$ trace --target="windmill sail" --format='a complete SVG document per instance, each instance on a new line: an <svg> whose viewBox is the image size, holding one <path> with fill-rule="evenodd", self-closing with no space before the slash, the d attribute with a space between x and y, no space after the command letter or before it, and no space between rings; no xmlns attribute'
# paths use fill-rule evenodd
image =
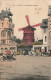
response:
<svg viewBox="0 0 51 80"><path fill-rule="evenodd" d="M27 21L29 27L30 24L28 15L25 16Z"/></svg>
<svg viewBox="0 0 51 80"><path fill-rule="evenodd" d="M41 26L41 23L39 23L37 24L31 26L33 27Z"/></svg>

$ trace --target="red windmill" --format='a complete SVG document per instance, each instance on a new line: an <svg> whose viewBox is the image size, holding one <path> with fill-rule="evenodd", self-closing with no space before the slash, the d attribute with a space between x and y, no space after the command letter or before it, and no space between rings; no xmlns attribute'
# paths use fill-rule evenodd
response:
<svg viewBox="0 0 51 80"><path fill-rule="evenodd" d="M39 23L35 25L33 25L31 26L29 21L29 17L27 16L25 16L28 24L28 26L21 28L19 28L19 31L23 30L24 31L23 34L23 40L25 44L32 45L32 42L34 42L34 30L36 30L36 29L32 27L40 26L42 24L40 23Z"/></svg>

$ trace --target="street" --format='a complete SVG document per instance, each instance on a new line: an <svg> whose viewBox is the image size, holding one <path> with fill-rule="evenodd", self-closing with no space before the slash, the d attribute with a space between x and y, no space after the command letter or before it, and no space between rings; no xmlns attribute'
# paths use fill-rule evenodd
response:
<svg viewBox="0 0 51 80"><path fill-rule="evenodd" d="M36 56L32 55L34 56L24 55L26 56L22 55L16 55L15 58L16 56L16 60L9 61L5 61L1 62L0 60L0 80L51 80L51 57L43 56ZM0 57L1 57L1 56L0 55Z"/></svg>

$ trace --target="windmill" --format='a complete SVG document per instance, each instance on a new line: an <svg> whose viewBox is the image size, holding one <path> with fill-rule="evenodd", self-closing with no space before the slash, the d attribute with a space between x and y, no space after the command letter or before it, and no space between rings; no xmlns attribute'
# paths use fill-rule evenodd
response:
<svg viewBox="0 0 51 80"><path fill-rule="evenodd" d="M33 28L41 25L41 23L36 24L31 26L30 24L28 15L25 16L25 17L27 21L28 26L21 28L19 28L19 31L23 30L23 39L24 43L28 45L32 45L32 41L33 43L35 39L34 38L34 30L35 30L37 29Z"/></svg>

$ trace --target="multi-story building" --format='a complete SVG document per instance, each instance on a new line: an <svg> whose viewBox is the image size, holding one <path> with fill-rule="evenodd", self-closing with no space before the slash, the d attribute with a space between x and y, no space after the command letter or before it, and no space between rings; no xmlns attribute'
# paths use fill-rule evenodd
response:
<svg viewBox="0 0 51 80"><path fill-rule="evenodd" d="M42 29L42 35L43 41L43 45L45 52L48 51L48 41L47 37L48 25L48 19L44 19L43 18L41 27Z"/></svg>
<svg viewBox="0 0 51 80"><path fill-rule="evenodd" d="M43 19L42 21L42 25L41 26L42 30L43 42L44 45L47 44L47 37L48 25L48 19Z"/></svg>
<svg viewBox="0 0 51 80"><path fill-rule="evenodd" d="M36 49L40 47L42 50L42 47L45 51L49 52L49 50L51 54L51 5L49 5L48 8L48 19L43 19L42 22L41 26L40 26L42 29L43 43L43 45L38 45L34 46Z"/></svg>
<svg viewBox="0 0 51 80"><path fill-rule="evenodd" d="M51 51L51 6L49 6L48 9L48 50Z"/></svg>
<svg viewBox="0 0 51 80"><path fill-rule="evenodd" d="M13 14L10 12L10 8L8 11L6 8L6 11L2 10L0 14L0 53L3 53L7 51L8 50L15 50L16 51L17 50L15 41L14 40L14 25L12 19Z"/></svg>
<svg viewBox="0 0 51 80"><path fill-rule="evenodd" d="M43 44L39 45L33 45L33 50L36 52L37 49L39 49L40 53L43 48L46 53L48 50L48 41L47 37L48 25L48 19L43 19L42 22L41 27L40 25L42 32L42 34Z"/></svg>

